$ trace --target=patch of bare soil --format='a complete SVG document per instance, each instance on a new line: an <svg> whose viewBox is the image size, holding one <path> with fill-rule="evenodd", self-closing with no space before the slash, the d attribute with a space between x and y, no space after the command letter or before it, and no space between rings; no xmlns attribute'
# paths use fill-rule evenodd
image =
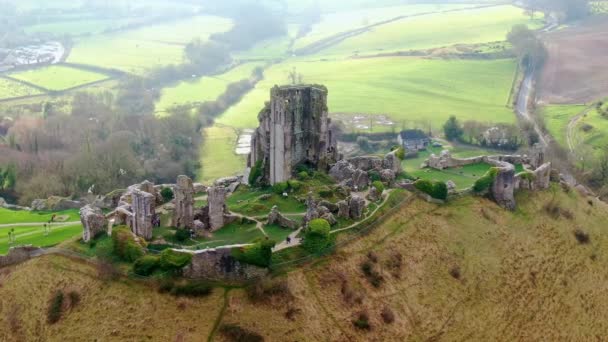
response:
<svg viewBox="0 0 608 342"><path fill-rule="evenodd" d="M587 103L605 96L608 92L608 31L608 16L601 16L588 21L582 24L547 34L544 38L549 54L548 59L542 74L539 89L540 100L544 103L560 104L575 103Z"/></svg>

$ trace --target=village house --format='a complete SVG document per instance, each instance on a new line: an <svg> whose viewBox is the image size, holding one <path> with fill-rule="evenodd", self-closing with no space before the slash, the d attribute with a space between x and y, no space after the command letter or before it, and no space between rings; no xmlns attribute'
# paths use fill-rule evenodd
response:
<svg viewBox="0 0 608 342"><path fill-rule="evenodd" d="M400 132L397 139L400 145L407 151L415 152L426 149L431 144L431 140L429 136L419 129L411 129L407 130L404 130Z"/></svg>

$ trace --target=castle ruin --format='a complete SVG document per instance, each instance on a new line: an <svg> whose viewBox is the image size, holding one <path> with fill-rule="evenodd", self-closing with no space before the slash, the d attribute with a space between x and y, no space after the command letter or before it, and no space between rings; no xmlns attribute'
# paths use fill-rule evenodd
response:
<svg viewBox="0 0 608 342"><path fill-rule="evenodd" d="M260 182L266 184L274 184L286 181L290 178L296 165L303 163L307 163L319 169L326 169L338 159L337 141L330 128L331 121L328 116L327 97L327 89L320 85L304 85L300 86L275 86L271 91L271 100L258 115L259 125L252 137L251 150L248 160L248 167L261 169Z"/></svg>

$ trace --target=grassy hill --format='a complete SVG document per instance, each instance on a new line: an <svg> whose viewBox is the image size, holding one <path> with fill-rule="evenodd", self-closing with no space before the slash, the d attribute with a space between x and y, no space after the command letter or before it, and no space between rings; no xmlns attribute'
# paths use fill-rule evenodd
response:
<svg viewBox="0 0 608 342"><path fill-rule="evenodd" d="M606 204L555 189L537 194L522 193L518 196L519 208L515 213L504 211L485 199L466 197L441 207L415 200L368 234L340 248L337 253L318 262L291 271L274 279L274 295L250 296L253 292L235 288L228 291L223 302L224 288L216 288L210 297L199 299L179 299L159 294L145 285L128 280L104 282L97 279L95 269L87 264L60 257L45 257L0 271L0 280L4 295L0 299L0 340L30 340L35 336L48 340L68 340L84 336L106 339L201 341L210 337L214 322L219 319L219 327L234 324L247 331L260 334L268 341L325 340L340 341L438 340L588 340L607 335L608 325L602 318L608 314L608 299L604 296L608 239L605 225L608 215ZM46 311L53 292L58 289L79 291L81 302L54 325L46 324ZM574 238L576 229L589 235L587 240ZM218 330L211 340L230 341ZM353 236L341 235L343 241Z"/></svg>

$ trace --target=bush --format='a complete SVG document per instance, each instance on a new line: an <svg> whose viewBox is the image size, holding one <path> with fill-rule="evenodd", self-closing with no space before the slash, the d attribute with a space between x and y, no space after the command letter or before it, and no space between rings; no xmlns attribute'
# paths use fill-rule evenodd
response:
<svg viewBox="0 0 608 342"><path fill-rule="evenodd" d="M154 272L158 268L160 264L160 257L151 255L146 255L136 260L133 266L133 270L135 274L142 276L148 276Z"/></svg>
<svg viewBox="0 0 608 342"><path fill-rule="evenodd" d="M384 184L380 181L377 180L372 183L372 185L378 192L378 193L382 194L385 189Z"/></svg>
<svg viewBox="0 0 608 342"><path fill-rule="evenodd" d="M415 181L414 185L417 189L429 195L433 198L441 200L446 200L448 195L448 191L447 186L444 182L424 180L423 179Z"/></svg>
<svg viewBox="0 0 608 342"><path fill-rule="evenodd" d="M320 190L319 191L319 195L323 198L329 198L333 196L333 190L328 187L325 187Z"/></svg>
<svg viewBox="0 0 608 342"><path fill-rule="evenodd" d="M287 299L291 299L293 296L289 287L289 285L286 279L273 280L267 279L262 279L247 287L247 291L248 297L252 302L268 302L272 298L280 297Z"/></svg>
<svg viewBox="0 0 608 342"><path fill-rule="evenodd" d="M378 181L382 180L379 172L374 170L372 170L368 172L369 179L373 182Z"/></svg>
<svg viewBox="0 0 608 342"><path fill-rule="evenodd" d="M533 172L527 171L525 171L520 173L516 176L523 180L530 182L534 181L535 179L535 175Z"/></svg>
<svg viewBox="0 0 608 342"><path fill-rule="evenodd" d="M47 313L47 317L49 324L53 324L57 322L61 319L62 314L62 310L64 299L64 295L62 291L57 291L53 296L50 303Z"/></svg>
<svg viewBox="0 0 608 342"><path fill-rule="evenodd" d="M390 324L394 322L395 320L395 316L393 311L388 307L384 307L382 311L381 312L381 316L383 320L386 324Z"/></svg>
<svg viewBox="0 0 608 342"><path fill-rule="evenodd" d="M353 322L353 325L357 328L363 330L371 330L371 325L369 322L369 317L367 313L363 312L361 312L358 316Z"/></svg>
<svg viewBox="0 0 608 342"><path fill-rule="evenodd" d="M399 146L395 146L390 150L392 151L396 151L395 155L401 160L404 160L406 155L405 150L403 147Z"/></svg>
<svg viewBox="0 0 608 342"><path fill-rule="evenodd" d="M289 186L287 182L281 182L274 184L272 187L272 191L275 193L280 195L287 191L287 190Z"/></svg>
<svg viewBox="0 0 608 342"><path fill-rule="evenodd" d="M189 230L185 229L177 229L174 236L177 241L182 242L188 240L191 236Z"/></svg>
<svg viewBox="0 0 608 342"><path fill-rule="evenodd" d="M169 202L174 198L174 194L172 189L168 187L163 187L160 193L165 203Z"/></svg>
<svg viewBox="0 0 608 342"><path fill-rule="evenodd" d="M96 265L97 272L98 274L98 278L103 281L110 281L118 279L120 275L119 271L116 268L113 264L105 260L100 260Z"/></svg>
<svg viewBox="0 0 608 342"><path fill-rule="evenodd" d="M588 234L579 229L577 229L574 233L576 240L581 244L587 244L590 242L590 238Z"/></svg>
<svg viewBox="0 0 608 342"><path fill-rule="evenodd" d="M297 191L301 189L302 183L300 181L296 180L289 180L288 183L289 187L294 191Z"/></svg>
<svg viewBox="0 0 608 342"><path fill-rule="evenodd" d="M306 171L300 171L299 173L298 171L298 175L297 173L299 179L303 181L308 179L310 177L308 172Z"/></svg>
<svg viewBox="0 0 608 342"><path fill-rule="evenodd" d="M170 291L172 295L180 297L204 297L210 295L212 292L212 288L210 285L200 282L189 282L185 284L174 284Z"/></svg>
<svg viewBox="0 0 608 342"><path fill-rule="evenodd" d="M373 286L377 288L381 286L384 280L384 279L380 273L375 270L374 264L369 260L365 260L361 265L361 269L366 278L370 283Z"/></svg>
<svg viewBox="0 0 608 342"><path fill-rule="evenodd" d="M322 252L326 248L327 248L330 242L330 225L328 221L324 219L315 219L310 221L302 245L304 249L311 253L317 253Z"/></svg>
<svg viewBox="0 0 608 342"><path fill-rule="evenodd" d="M248 181L250 186L255 186L257 185L260 178L263 174L262 164L262 160L258 160L252 168L250 172Z"/></svg>
<svg viewBox="0 0 608 342"><path fill-rule="evenodd" d="M142 247L135 239L132 233L127 227L123 226L119 226L114 228L112 232L113 249L113 253L121 259L121 260L129 262L133 262L139 258L144 255L144 251Z"/></svg>
<svg viewBox="0 0 608 342"><path fill-rule="evenodd" d="M272 248L275 246L276 242L272 240L265 240L254 243L253 245L242 247L232 249L232 256L237 260L244 263L261 267L268 267L270 264L272 256Z"/></svg>
<svg viewBox="0 0 608 342"><path fill-rule="evenodd" d="M473 186L473 190L478 193L484 192L484 191L488 190L494 181L498 173L498 169L496 168L491 168L485 175L480 178L475 182Z"/></svg>
<svg viewBox="0 0 608 342"><path fill-rule="evenodd" d="M170 271L173 270L180 270L191 262L192 256L191 254L187 253L178 252L170 249L164 249L160 254L160 267L164 270Z"/></svg>
<svg viewBox="0 0 608 342"><path fill-rule="evenodd" d="M220 331L223 336L229 341L240 342L263 342L264 338L260 335L254 332L245 329L237 325L233 324L225 324L220 327Z"/></svg>
<svg viewBox="0 0 608 342"><path fill-rule="evenodd" d="M80 294L76 291L70 291L68 294L69 304L69 308L71 309L77 306L80 302L81 298Z"/></svg>
<svg viewBox="0 0 608 342"><path fill-rule="evenodd" d="M461 275L461 271L459 266L454 266L449 270L449 274L455 279L460 279Z"/></svg>

